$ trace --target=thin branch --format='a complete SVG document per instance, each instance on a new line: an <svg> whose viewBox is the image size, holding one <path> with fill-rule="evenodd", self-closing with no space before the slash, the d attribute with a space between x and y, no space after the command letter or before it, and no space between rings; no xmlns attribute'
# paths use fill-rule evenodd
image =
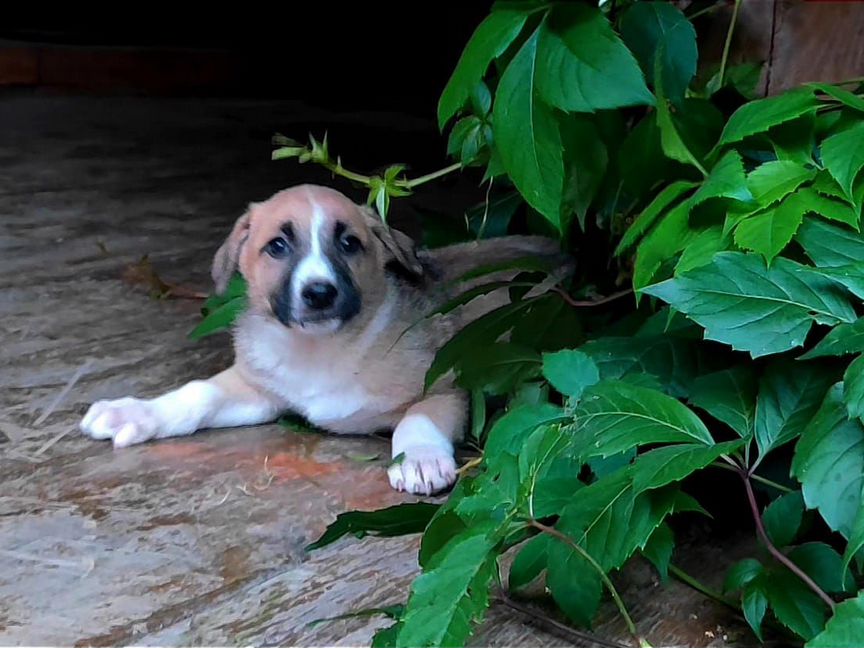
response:
<svg viewBox="0 0 864 648"><path fill-rule="evenodd" d="M567 304L573 307L593 307L608 303L627 295L632 294L632 289L627 289L593 300L576 300L561 287L556 287L551 290L559 295Z"/></svg>
<svg viewBox="0 0 864 648"><path fill-rule="evenodd" d="M779 483L755 474L749 474L750 478L755 481L784 493L790 493L795 490ZM722 469L740 474L741 470L739 468L722 463L716 462L711 464L711 467Z"/></svg>
<svg viewBox="0 0 864 648"><path fill-rule="evenodd" d="M419 186L433 180L437 179L462 168L461 163L454 163L454 164L431 173L409 180L395 180L395 185L409 189Z"/></svg>
<svg viewBox="0 0 864 648"><path fill-rule="evenodd" d="M814 580L802 570L775 546L768 536L759 511L750 479L746 473L742 471L741 474L745 487L751 511L759 537L771 555L779 562L786 567L800 579L833 611L836 604Z"/></svg>
<svg viewBox="0 0 864 648"><path fill-rule="evenodd" d="M719 71L719 80L718 87L722 87L724 82L728 59L733 35L737 20L739 8L741 4L741 0L735 0L729 27L727 33L722 54Z"/></svg>
<svg viewBox="0 0 864 648"><path fill-rule="evenodd" d="M721 594L706 586L674 564L669 564L669 572L676 579L712 600L713 600L740 613L740 607L728 599Z"/></svg>
<svg viewBox="0 0 864 648"><path fill-rule="evenodd" d="M622 600L611 580L596 560L571 538L553 527L547 526L531 518L530 525L567 545L588 562L597 572L613 599L631 635L636 639L639 646L647 645L644 639L639 633Z"/></svg>
<svg viewBox="0 0 864 648"><path fill-rule="evenodd" d="M583 641L593 643L606 648L629 648L623 644L598 637L590 633L575 629L552 618L533 608L523 605L509 597L505 591L499 591L496 595L497 600L506 606L528 617L531 621L535 621L542 626L547 626L559 631L570 639L576 641Z"/></svg>

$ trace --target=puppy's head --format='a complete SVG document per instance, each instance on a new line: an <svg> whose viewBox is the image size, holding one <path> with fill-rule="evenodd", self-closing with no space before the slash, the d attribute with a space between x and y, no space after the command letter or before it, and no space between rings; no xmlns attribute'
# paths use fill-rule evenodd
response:
<svg viewBox="0 0 864 648"><path fill-rule="evenodd" d="M383 299L387 271L393 269L416 278L422 275L424 269L415 256L413 242L405 234L388 228L367 208L356 204L339 192L321 186L301 185L278 193L265 202L252 204L244 215L239 218L228 238L215 256L212 273L217 293L224 291L231 276L238 268L247 281L250 308L261 314L274 317L287 326L311 333L333 332L375 310Z"/></svg>

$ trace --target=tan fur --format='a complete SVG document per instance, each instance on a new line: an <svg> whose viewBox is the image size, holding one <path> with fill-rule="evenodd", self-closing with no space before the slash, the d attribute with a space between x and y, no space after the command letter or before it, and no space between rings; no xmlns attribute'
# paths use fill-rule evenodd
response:
<svg viewBox="0 0 864 648"><path fill-rule="evenodd" d="M451 443L461 438L466 418L466 396L453 384L452 375L440 380L427 395L423 393L424 377L437 351L460 327L508 301L504 290L477 299L445 315L423 318L446 300L476 284L511 275L512 271L461 283L454 281L473 268L532 255L563 259L555 242L541 237L509 237L461 244L433 251L415 251L412 240L400 232L388 229L368 210L329 188L304 185L280 192L263 203L251 204L214 258L213 279L220 291L237 268L248 283L249 307L234 329L236 365L210 381L196 381L153 400L126 399L95 404L82 423L83 430L95 438L113 438L116 445L127 445L152 438L191 433L200 428L265 422L286 409L301 413L312 422L333 432L362 433L394 427L393 456L404 454L404 461L388 470L394 488L429 493L445 488L456 479ZM338 220L361 241L365 251L345 259L362 299L360 312L335 331L286 326L275 317L272 306L274 293L283 289L287 274L285 263L261 252L289 221L301 245L308 245L314 227L332 228ZM414 281L394 278L386 269L388 262L399 263ZM186 410L178 423L177 410Z"/></svg>

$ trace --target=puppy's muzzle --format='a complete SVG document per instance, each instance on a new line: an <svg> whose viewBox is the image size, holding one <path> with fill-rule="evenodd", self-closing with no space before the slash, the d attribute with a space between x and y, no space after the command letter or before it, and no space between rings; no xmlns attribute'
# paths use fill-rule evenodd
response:
<svg viewBox="0 0 864 648"><path fill-rule="evenodd" d="M334 304L338 295L338 291L335 285L331 283L322 281L318 281L307 284L301 291L301 298L305 307L314 311L319 311L331 308Z"/></svg>

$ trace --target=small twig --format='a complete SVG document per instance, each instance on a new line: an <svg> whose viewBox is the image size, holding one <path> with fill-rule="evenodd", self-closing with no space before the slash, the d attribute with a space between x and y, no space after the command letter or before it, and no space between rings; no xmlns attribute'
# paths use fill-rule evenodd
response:
<svg viewBox="0 0 864 648"><path fill-rule="evenodd" d="M78 368L69 381L42 414L33 422L32 426L40 426L52 414L62 401L68 394L81 377L86 373L92 361L88 360Z"/></svg>
<svg viewBox="0 0 864 648"><path fill-rule="evenodd" d="M47 441L40 447L34 452L34 456L40 456L49 449L55 444L71 432L73 428L67 426L64 430Z"/></svg>
<svg viewBox="0 0 864 648"><path fill-rule="evenodd" d="M395 185L409 189L416 187L449 174L462 168L461 163L455 163L437 171L415 178L412 180L396 180Z"/></svg>
<svg viewBox="0 0 864 648"><path fill-rule="evenodd" d="M576 300L561 287L555 287L550 289L557 294L569 305L575 307L592 307L601 305L618 299L627 295L632 294L632 289L627 289L593 300Z"/></svg>
<svg viewBox="0 0 864 648"><path fill-rule="evenodd" d="M723 49L718 76L719 80L718 87L723 87L728 59L733 35L737 20L738 12L741 4L741 0L734 0L733 10Z"/></svg>
<svg viewBox="0 0 864 648"><path fill-rule="evenodd" d="M690 587L708 598L726 606L740 613L739 606L717 592L706 586L674 564L670 564L668 568L671 575L684 584Z"/></svg>
<svg viewBox="0 0 864 648"><path fill-rule="evenodd" d="M597 572L613 599L630 633L636 639L638 646L645 646L649 645L639 633L620 596L610 579L603 569L588 552L571 538L553 527L546 526L535 519L530 519L529 524L534 527L567 545L588 562Z"/></svg>
<svg viewBox="0 0 864 648"><path fill-rule="evenodd" d="M790 493L795 491L793 489L759 475L753 474L752 472L748 475L752 480L775 489L784 493ZM740 475L740 468L722 463L716 462L711 464L712 467L734 472Z"/></svg>
<svg viewBox="0 0 864 648"><path fill-rule="evenodd" d="M724 0L720 0L715 4L702 9L691 14L687 16L688 20L692 21L701 16L715 11L727 5Z"/></svg>
<svg viewBox="0 0 864 648"><path fill-rule="evenodd" d="M481 464L483 460L483 456L479 456L472 459L468 461L463 465L456 470L457 474L461 475L475 467Z"/></svg>
<svg viewBox="0 0 864 648"><path fill-rule="evenodd" d="M772 556L800 579L833 611L835 607L835 603L816 582L776 547L767 535L757 503L750 479L746 472L742 470L740 474L743 479L751 511L759 538Z"/></svg>
<svg viewBox="0 0 864 648"><path fill-rule="evenodd" d="M497 593L496 598L500 603L526 616L531 620L559 631L572 640L590 642L606 648L629 648L623 644L598 637L593 634L575 629L552 618L535 609L530 608L519 603L511 598L502 590Z"/></svg>

